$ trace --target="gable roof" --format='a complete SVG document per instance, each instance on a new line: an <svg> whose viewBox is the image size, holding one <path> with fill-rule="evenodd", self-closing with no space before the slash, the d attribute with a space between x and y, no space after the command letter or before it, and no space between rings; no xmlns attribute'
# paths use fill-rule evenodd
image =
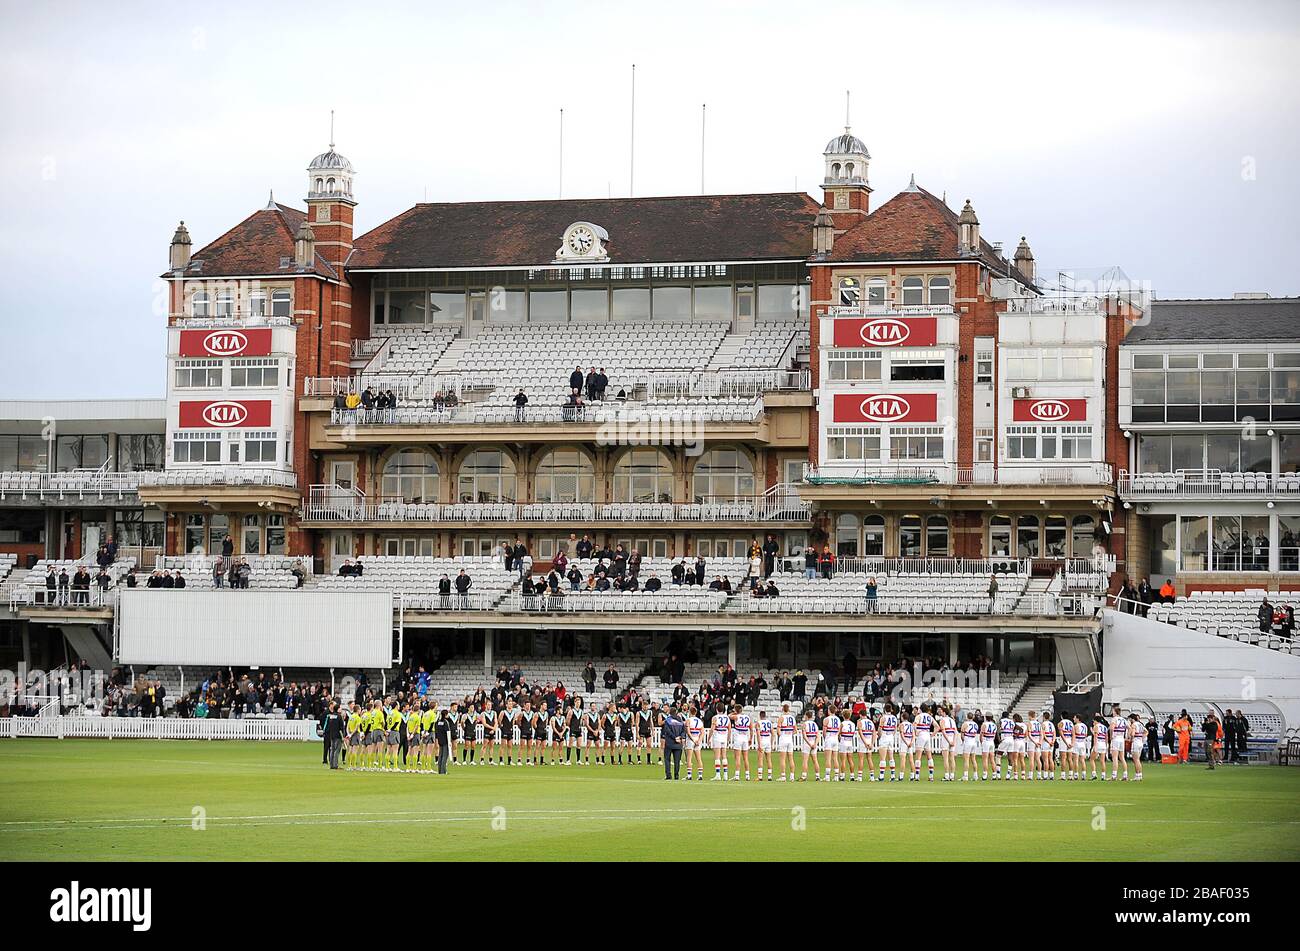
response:
<svg viewBox="0 0 1300 951"><path fill-rule="evenodd" d="M820 204L802 192L739 195L419 204L356 239L347 269L475 268L490 269L546 267L554 261L566 227L578 221L590 222L608 231L609 265L792 260L806 260L812 248L812 225Z"/></svg>
<svg viewBox="0 0 1300 951"><path fill-rule="evenodd" d="M294 238L306 216L305 212L275 202L254 213L216 239L192 254L190 264L183 270L183 276L190 278L262 276L279 275L291 276L313 272L322 277L337 280L338 274L317 251L313 268L299 267L294 261ZM168 271L162 277L173 277L175 272Z"/></svg>
<svg viewBox="0 0 1300 951"><path fill-rule="evenodd" d="M1123 341L1123 345L1151 343L1225 341L1254 342L1285 341L1293 343L1300 335L1300 298L1276 298L1153 300L1148 311L1149 319L1132 328Z"/></svg>
<svg viewBox="0 0 1300 951"><path fill-rule="evenodd" d="M912 186L894 196L837 238L826 260L833 263L865 261L894 261L905 262L977 260L996 273L1014 278L1027 285L1033 284L1012 263L1000 256L990 243L981 238L979 255L962 255L959 246L959 215L940 198L918 186Z"/></svg>

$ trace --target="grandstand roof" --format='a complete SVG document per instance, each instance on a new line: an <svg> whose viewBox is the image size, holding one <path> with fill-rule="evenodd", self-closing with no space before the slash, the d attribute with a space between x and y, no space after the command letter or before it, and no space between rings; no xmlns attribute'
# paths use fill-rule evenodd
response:
<svg viewBox="0 0 1300 951"><path fill-rule="evenodd" d="M804 260L812 251L812 224L820 205L802 192L739 195L419 204L356 239L348 269L473 268L495 269L547 266L554 260L566 228L579 220L596 224L608 232L609 265Z"/></svg>
<svg viewBox="0 0 1300 951"><path fill-rule="evenodd" d="M296 233L306 218L305 212L277 203L273 203L254 213L213 241L193 253L190 263L184 270L184 276L194 278L280 275L290 276L306 273L337 280L339 276L318 252L312 269L299 268L294 261L294 241Z"/></svg>
<svg viewBox="0 0 1300 951"><path fill-rule="evenodd" d="M939 197L918 186L909 186L872 212L860 222L836 238L828 259L832 263L864 261L951 261L963 258L959 246L959 216ZM1027 285L1033 284L987 242L981 239L979 260L995 272L1013 277Z"/></svg>
<svg viewBox="0 0 1300 951"><path fill-rule="evenodd" d="M1300 298L1276 298L1157 300L1151 303L1148 319L1132 329L1123 341L1123 345L1174 342L1237 341L1252 342L1283 341L1294 342L1300 333Z"/></svg>

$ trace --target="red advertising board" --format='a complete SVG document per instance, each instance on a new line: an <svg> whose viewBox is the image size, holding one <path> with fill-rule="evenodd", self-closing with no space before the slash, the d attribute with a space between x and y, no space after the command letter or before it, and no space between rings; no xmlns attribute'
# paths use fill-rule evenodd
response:
<svg viewBox="0 0 1300 951"><path fill-rule="evenodd" d="M271 424L271 400L211 400L207 401L181 401L179 405L179 425L181 429L240 428L268 428Z"/></svg>
<svg viewBox="0 0 1300 951"><path fill-rule="evenodd" d="M1036 399L1014 399L1013 404L1013 422L1045 422L1049 423L1086 421L1087 417L1087 399L1076 399L1040 398Z"/></svg>
<svg viewBox="0 0 1300 951"><path fill-rule="evenodd" d="M933 393L911 394L871 394L842 393L834 395L833 412L833 423L869 423L938 422L937 413L938 395Z"/></svg>
<svg viewBox="0 0 1300 951"><path fill-rule="evenodd" d="M838 318L834 320L833 333L833 346L838 347L931 347L937 345L937 317L902 317L882 316L871 318Z"/></svg>
<svg viewBox="0 0 1300 951"><path fill-rule="evenodd" d="M178 355L182 357L211 357L266 356L271 353L272 333L270 328L221 328L205 330L181 330Z"/></svg>

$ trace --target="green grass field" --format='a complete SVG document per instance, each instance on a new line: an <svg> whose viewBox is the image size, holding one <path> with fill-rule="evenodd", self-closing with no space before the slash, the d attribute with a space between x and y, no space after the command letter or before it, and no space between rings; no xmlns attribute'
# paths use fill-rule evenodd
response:
<svg viewBox="0 0 1300 951"><path fill-rule="evenodd" d="M0 860L109 860L604 859L735 860L739 859L1284 860L1300 859L1300 770L1266 767L1149 766L1142 785L1096 782L863 784L663 782L661 767L472 767L437 775L332 772L321 766L319 745L303 743L58 740L0 740ZM196 808L206 816L206 829L193 828Z"/></svg>

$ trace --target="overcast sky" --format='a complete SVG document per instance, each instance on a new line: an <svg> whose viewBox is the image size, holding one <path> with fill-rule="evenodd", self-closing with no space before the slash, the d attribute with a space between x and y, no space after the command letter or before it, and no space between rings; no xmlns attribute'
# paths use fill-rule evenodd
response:
<svg viewBox="0 0 1300 951"><path fill-rule="evenodd" d="M0 1L0 182L6 184L0 238L7 274L0 286L2 397L162 396L165 342L158 281L177 220L185 219L197 249L275 197L302 208L307 160L327 146L330 109L337 110L336 147L355 163L358 235L419 201L546 199L559 193L559 109L564 108L563 197L628 195L630 68L636 63L635 194L694 194L700 191L701 104L708 103L704 188L716 192L818 190L825 142L844 125L845 89L852 90L852 130L869 144L875 205L916 181L956 206L971 197L986 237L1011 247L1027 234L1043 271L1120 267L1163 297L1222 296L1245 290L1300 294L1300 4L1292 2L1172 3L829 2L551 3L226 2L206 5Z"/></svg>

